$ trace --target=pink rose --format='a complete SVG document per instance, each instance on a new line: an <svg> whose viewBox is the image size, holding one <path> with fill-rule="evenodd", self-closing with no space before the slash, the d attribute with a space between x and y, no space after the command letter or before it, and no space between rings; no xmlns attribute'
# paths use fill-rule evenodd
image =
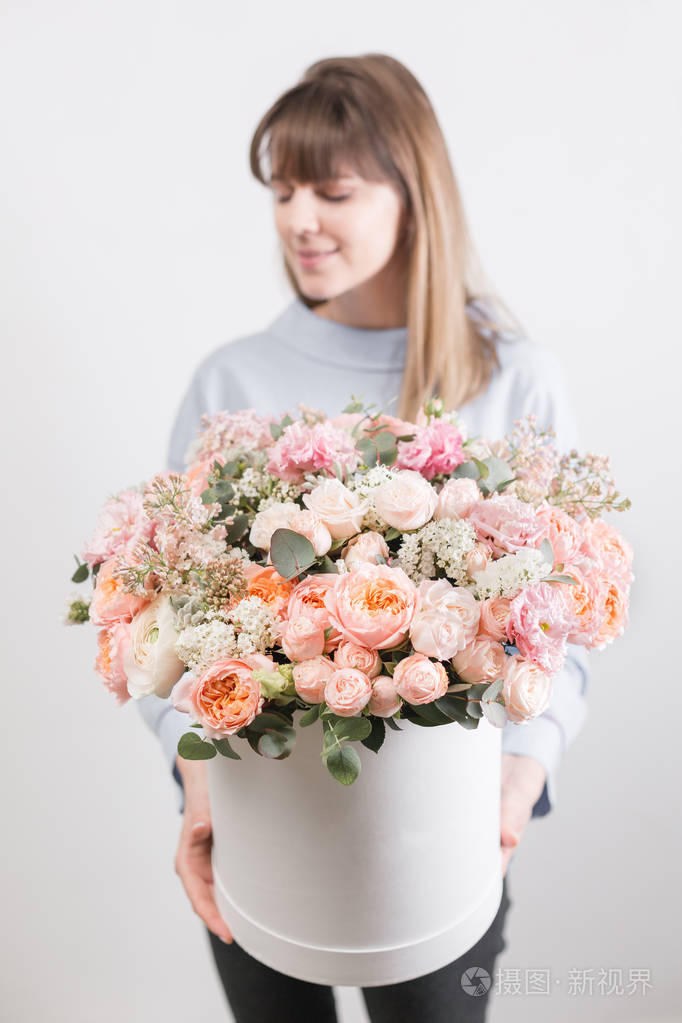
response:
<svg viewBox="0 0 682 1023"><path fill-rule="evenodd" d="M425 427L417 429L415 438L411 441L399 441L396 464L398 468L418 471L427 481L439 474L449 474L465 460L462 444L462 435L455 425L445 420L437 419Z"/></svg>
<svg viewBox="0 0 682 1023"><path fill-rule="evenodd" d="M379 675L372 682L372 695L368 704L369 711L374 715L384 718L393 716L402 706L402 700L398 694L394 678L388 675Z"/></svg>
<svg viewBox="0 0 682 1023"><path fill-rule="evenodd" d="M296 617L285 622L282 628L280 639L281 646L287 658L291 661L302 661L319 656L323 653L325 642L324 629L312 619L304 617Z"/></svg>
<svg viewBox="0 0 682 1023"><path fill-rule="evenodd" d="M320 482L308 493L303 494L302 499L307 508L315 513L328 529L333 539L347 539L360 531L363 518L367 508L367 501L361 501L358 494L348 488L339 480L335 478Z"/></svg>
<svg viewBox="0 0 682 1023"><path fill-rule="evenodd" d="M453 657L451 662L453 667L462 681L474 684L484 682L491 682L501 677L507 656L501 643L491 639L487 636L479 635L468 646Z"/></svg>
<svg viewBox="0 0 682 1023"><path fill-rule="evenodd" d="M518 724L523 724L542 713L548 705L552 687L551 677L536 665L517 656L506 657L502 694L504 699L508 720Z"/></svg>
<svg viewBox="0 0 682 1023"><path fill-rule="evenodd" d="M470 478L448 479L439 492L437 505L434 514L434 519L453 518L465 518L473 507L482 499L482 494L476 482Z"/></svg>
<svg viewBox="0 0 682 1023"><path fill-rule="evenodd" d="M396 473L394 477L377 486L373 493L374 506L379 516L389 525L401 531L418 529L431 519L438 500L435 488L417 471L403 470Z"/></svg>
<svg viewBox="0 0 682 1023"><path fill-rule="evenodd" d="M361 671L370 678L377 676L382 671L382 662L378 652L348 641L342 641L337 648L334 655L334 662L337 668L355 668Z"/></svg>
<svg viewBox="0 0 682 1023"><path fill-rule="evenodd" d="M491 543L494 552L498 555L514 552L524 547L537 548L547 534L547 524L538 517L533 506L522 501L514 495L495 495L478 503L469 511L468 520L475 529L480 539Z"/></svg>
<svg viewBox="0 0 682 1023"><path fill-rule="evenodd" d="M498 596L494 596L480 602L480 632L493 640L501 641L507 638L510 609L510 599Z"/></svg>
<svg viewBox="0 0 682 1023"><path fill-rule="evenodd" d="M548 672L555 674L563 666L566 650L566 640L571 624L570 612L564 597L563 588L543 581L526 588L511 600L507 633L522 655Z"/></svg>
<svg viewBox="0 0 682 1023"><path fill-rule="evenodd" d="M467 589L453 586L447 579L421 581L418 591L418 607L410 628L410 639L418 652L441 659L449 658L469 644L477 634L480 615L479 603Z"/></svg>
<svg viewBox="0 0 682 1023"><path fill-rule="evenodd" d="M362 709L368 702L372 693L372 687L371 680L361 671L351 668L343 668L334 671L330 676L325 686L324 694L325 702L334 713L343 716L354 716L360 713Z"/></svg>
<svg viewBox="0 0 682 1023"><path fill-rule="evenodd" d="M384 563L388 560L390 552L385 540L381 534L373 531L367 531L360 534L350 540L343 551L342 556L350 572L365 563L377 564Z"/></svg>
<svg viewBox="0 0 682 1023"><path fill-rule="evenodd" d="M232 735L251 722L262 709L263 701L259 684L253 677L254 668L272 670L276 667L271 659L260 655L249 655L239 659L229 658L214 663L198 678L189 673L184 676L172 691L171 700L176 709L189 714L195 722L200 723L207 737L216 739Z"/></svg>
<svg viewBox="0 0 682 1023"><path fill-rule="evenodd" d="M108 627L118 622L129 621L149 604L150 600L126 591L123 582L113 574L117 561L117 557L113 557L102 563L96 577L96 582L90 605L89 614L91 622L97 627ZM150 592L150 598L155 595Z"/></svg>
<svg viewBox="0 0 682 1023"><path fill-rule="evenodd" d="M250 542L258 549L269 550L273 532L279 528L291 528L290 524L293 517L300 512L299 506L293 502L281 502L271 506L255 515L249 535Z"/></svg>
<svg viewBox="0 0 682 1023"><path fill-rule="evenodd" d="M315 657L295 664L293 668L293 677L296 690L303 700L311 704L324 702L324 691L326 683L336 669L335 665L329 658L322 656Z"/></svg>
<svg viewBox="0 0 682 1023"><path fill-rule="evenodd" d="M328 552L332 544L332 537L327 527L315 513L309 510L301 510L291 516L288 528L305 537L311 542L316 556L321 557Z"/></svg>
<svg viewBox="0 0 682 1023"><path fill-rule="evenodd" d="M474 579L476 573L484 570L487 566L490 560L490 552L487 546L480 543L476 543L475 547L467 553L464 559L464 565L467 575L470 579Z"/></svg>
<svg viewBox="0 0 682 1023"><path fill-rule="evenodd" d="M344 471L353 472L359 464L360 457L355 447L355 443L346 430L334 426L328 421L315 423L310 425L298 419L285 428L281 436L270 448L266 471L281 479L299 483L303 481L305 474L323 471L332 474L335 461Z"/></svg>
<svg viewBox="0 0 682 1023"><path fill-rule="evenodd" d="M402 569L381 565L367 565L347 574L335 577L337 581L335 587L328 590L324 597L330 620L346 640L371 649L382 649L398 645L405 639L414 616L417 602L417 592L415 586Z"/></svg>
<svg viewBox="0 0 682 1023"><path fill-rule="evenodd" d="M584 539L584 534L580 523L559 508L549 505L537 509L537 518L547 526L547 537L554 553L554 564L562 565L576 558Z"/></svg>
<svg viewBox="0 0 682 1023"><path fill-rule="evenodd" d="M397 693L409 704L417 705L429 703L444 696L448 687L448 676L441 662L431 660L422 654L417 653L401 660L396 666L393 677Z"/></svg>

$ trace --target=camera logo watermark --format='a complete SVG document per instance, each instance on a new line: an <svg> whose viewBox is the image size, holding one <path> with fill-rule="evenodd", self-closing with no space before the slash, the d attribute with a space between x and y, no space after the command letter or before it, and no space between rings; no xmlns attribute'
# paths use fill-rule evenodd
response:
<svg viewBox="0 0 682 1023"><path fill-rule="evenodd" d="M492 981L490 975L484 968L474 966L469 968L462 974L461 983L463 990L468 994L474 997L479 997L487 993L491 986Z"/></svg>

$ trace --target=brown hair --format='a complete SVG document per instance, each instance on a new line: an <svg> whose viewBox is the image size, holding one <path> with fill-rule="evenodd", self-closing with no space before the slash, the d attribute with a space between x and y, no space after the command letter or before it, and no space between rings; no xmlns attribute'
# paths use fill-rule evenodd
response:
<svg viewBox="0 0 682 1023"><path fill-rule="evenodd" d="M263 116L254 133L250 148L250 167L256 179L268 185L268 174L275 171L301 183L327 181L338 176L342 163L351 165L359 175L369 180L393 181L404 201L405 227L402 244L407 245L407 308L408 346L397 415L412 421L421 405L436 393L443 398L446 409L456 409L486 388L494 366L499 365L491 332L498 330L504 320L515 329L519 324L485 282L467 227L462 201L445 141L429 99L418 81L402 63L388 55L373 53L360 56L327 58L311 65L297 84L281 95ZM466 303L483 296L485 310L495 306L495 317L469 317ZM295 292L309 308L319 304L303 295L285 259L285 272Z"/></svg>

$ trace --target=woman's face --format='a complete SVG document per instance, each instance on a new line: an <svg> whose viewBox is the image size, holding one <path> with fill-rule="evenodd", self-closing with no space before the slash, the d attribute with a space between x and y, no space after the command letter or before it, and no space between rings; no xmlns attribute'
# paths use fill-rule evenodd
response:
<svg viewBox="0 0 682 1023"><path fill-rule="evenodd" d="M343 175L330 181L313 184L301 184L272 175L271 186L274 196L275 225L282 244L285 257L302 293L313 300L327 300L345 293L375 277L390 261L402 232L403 201L393 183L370 181L360 177L349 168L342 171Z"/></svg>

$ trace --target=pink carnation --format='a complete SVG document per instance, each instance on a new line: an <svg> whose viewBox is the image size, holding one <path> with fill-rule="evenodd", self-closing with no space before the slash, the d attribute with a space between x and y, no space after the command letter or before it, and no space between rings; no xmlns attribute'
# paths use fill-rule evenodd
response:
<svg viewBox="0 0 682 1023"><path fill-rule="evenodd" d="M130 549L141 539L147 541L153 537L154 525L143 509L143 494L137 491L129 489L108 500L100 512L94 533L86 545L82 553L82 559L92 566L110 558L115 554Z"/></svg>
<svg viewBox="0 0 682 1023"><path fill-rule="evenodd" d="M266 467L267 471L281 479L293 482L301 482L306 473L324 471L329 475L334 475L333 464L338 463L342 470L352 471L358 466L360 458L352 439L344 429L335 427L330 422L319 422L309 425L301 421L296 421L285 428L284 432L271 448L269 460Z"/></svg>
<svg viewBox="0 0 682 1023"><path fill-rule="evenodd" d="M565 658L567 636L573 623L572 616L568 608L561 588L545 582L539 582L523 590L511 600L508 627L508 637L517 647L521 655L551 674L558 672L562 666Z"/></svg>
<svg viewBox="0 0 682 1023"><path fill-rule="evenodd" d="M429 425L418 430L413 441L398 441L398 456L395 464L397 468L411 469L419 472L428 480L441 473L448 475L465 460L462 444L462 435L455 425L443 420L436 420Z"/></svg>
<svg viewBox="0 0 682 1023"><path fill-rule="evenodd" d="M495 554L500 556L507 553L512 553L524 547L536 548L547 535L548 529L547 523L538 517L533 506L522 501L514 495L496 494L486 500L477 502L468 513L468 519L482 541L489 541Z"/></svg>

